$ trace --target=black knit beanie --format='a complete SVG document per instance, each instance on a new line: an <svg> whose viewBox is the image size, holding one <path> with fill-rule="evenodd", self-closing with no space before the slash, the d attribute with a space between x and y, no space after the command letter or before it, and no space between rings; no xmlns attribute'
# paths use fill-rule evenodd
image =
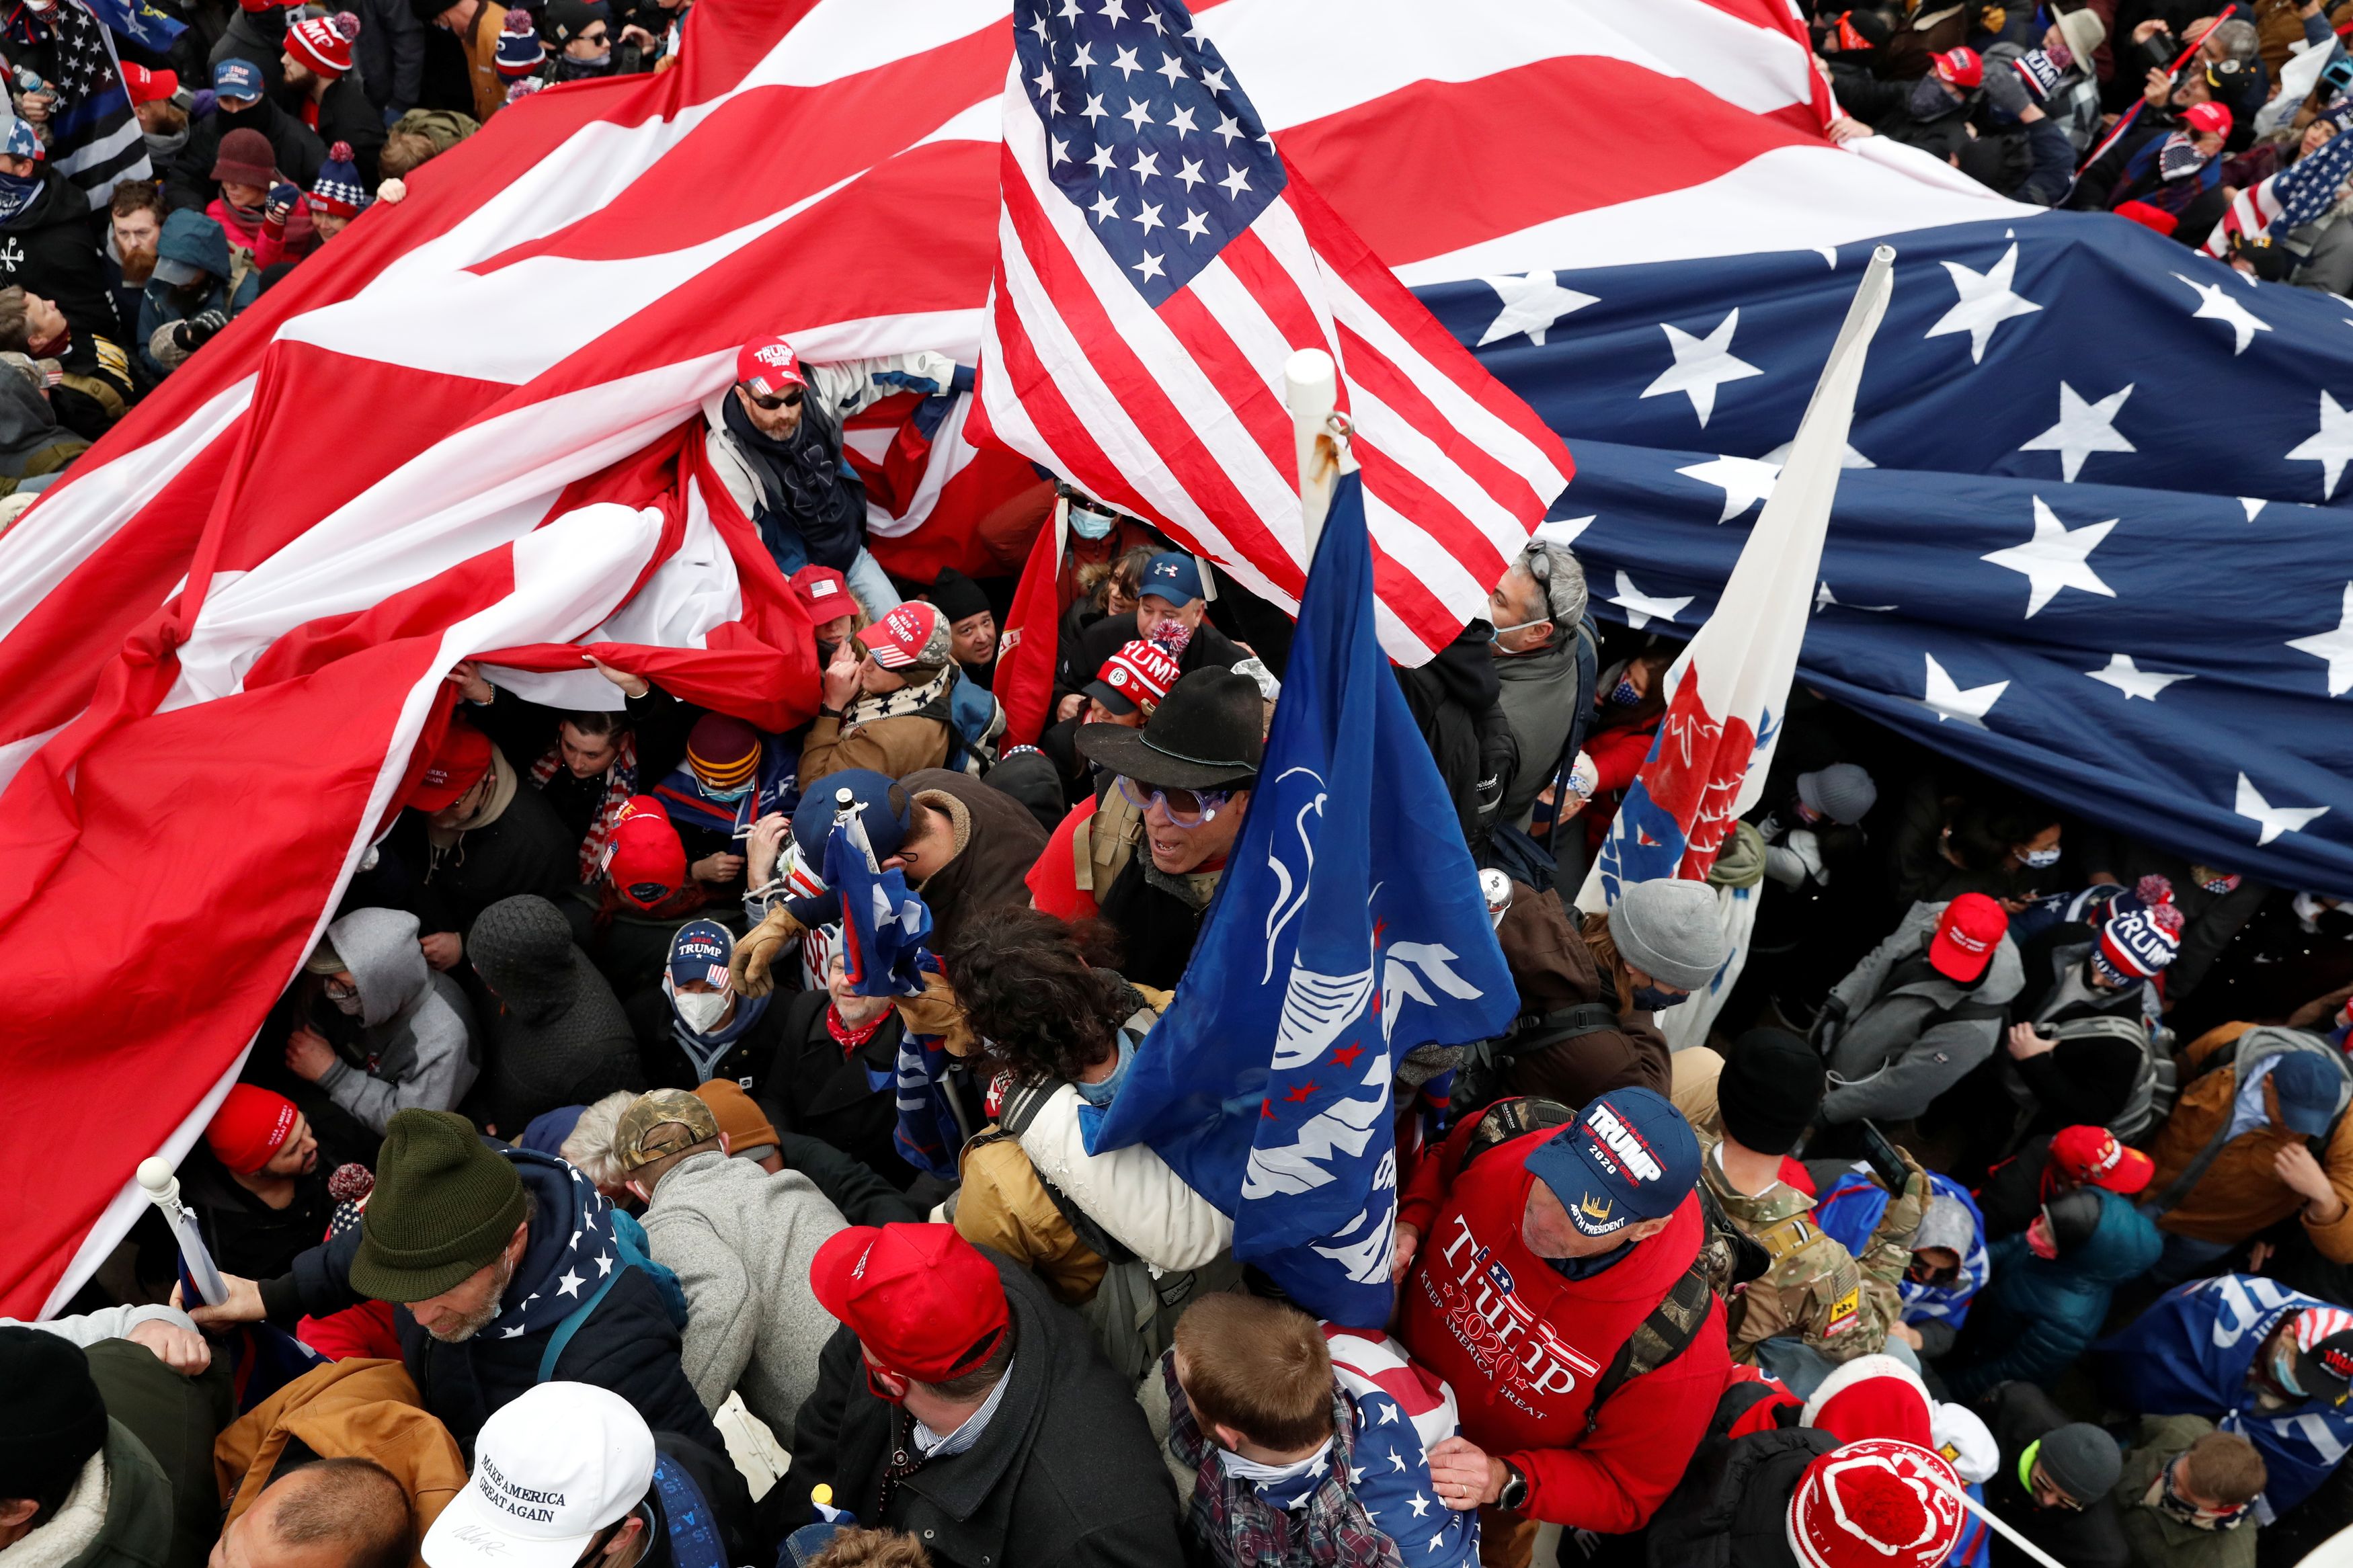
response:
<svg viewBox="0 0 2353 1568"><path fill-rule="evenodd" d="M1765 1154L1787 1154L1820 1110L1826 1087L1820 1054L1802 1037L1783 1029L1756 1028L1744 1033L1734 1044L1716 1085L1720 1121L1725 1134L1750 1150Z"/></svg>
<svg viewBox="0 0 2353 1568"><path fill-rule="evenodd" d="M104 1446L108 1431L108 1412L81 1349L59 1336L23 1326L0 1327L0 1499L33 1499L50 1508L68 1492L88 1460Z"/></svg>
<svg viewBox="0 0 2353 1568"><path fill-rule="evenodd" d="M991 605L984 589L953 566L941 570L927 592L930 601L951 626L963 619L990 611Z"/></svg>

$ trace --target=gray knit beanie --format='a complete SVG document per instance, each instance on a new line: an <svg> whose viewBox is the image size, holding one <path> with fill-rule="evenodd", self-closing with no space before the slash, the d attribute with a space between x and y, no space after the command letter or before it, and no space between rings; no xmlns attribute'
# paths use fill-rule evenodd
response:
<svg viewBox="0 0 2353 1568"><path fill-rule="evenodd" d="M1796 781L1799 798L1810 809L1823 814L1842 826L1855 826L1872 808L1877 798L1875 783L1866 769L1855 763L1839 763L1812 773L1800 773Z"/></svg>
<svg viewBox="0 0 2353 1568"><path fill-rule="evenodd" d="M2112 1490L2121 1477L2121 1456L2116 1441L2095 1425L2076 1423L2055 1427L2040 1440L2035 1458L2048 1480L2077 1503L2089 1504Z"/></svg>
<svg viewBox="0 0 2353 1568"><path fill-rule="evenodd" d="M1716 895L1702 882L1662 879L1627 886L1608 912L1609 930L1618 951L1626 963L1666 986L1693 992L1707 985L1724 962L1727 952Z"/></svg>

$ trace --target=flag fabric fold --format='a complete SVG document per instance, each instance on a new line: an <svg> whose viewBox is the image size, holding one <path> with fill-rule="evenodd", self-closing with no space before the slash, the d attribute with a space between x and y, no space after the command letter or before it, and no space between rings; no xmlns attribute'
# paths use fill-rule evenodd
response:
<svg viewBox="0 0 2353 1568"><path fill-rule="evenodd" d="M1006 710L1007 723L1002 748L1033 743L1053 717L1051 710L1062 608L1059 592L1061 557L1067 531L1067 501L1058 498L1050 516L1040 528L1025 565L1007 619L992 687Z"/></svg>
<svg viewBox="0 0 2353 1568"><path fill-rule="evenodd" d="M1235 1219L1234 1255L1266 1270L1304 1310L1341 1323L1377 1328L1388 1321L1398 1176L1389 1088L1398 1060L1417 1047L1461 1045L1503 1033L1517 1001L1454 810L1375 634L1374 573L1361 476L1341 479L1309 571L1280 703L1249 808L1191 960L1166 1012L1145 1037L1117 1098L1088 1136L1091 1150L1148 1142L1190 1185Z"/></svg>
<svg viewBox="0 0 2353 1568"><path fill-rule="evenodd" d="M982 347L980 411L997 440L1166 532L1286 610L1297 605L1305 551L1280 368L1292 352L1316 347L1334 356L1364 479L1384 644L1398 660L1419 665L1485 608L1487 593L1568 479L1572 464L1558 439L1450 339L1364 243L1292 170L1226 59L1179 0L1095 10L1016 0L1015 54L1004 94L999 252Z"/></svg>

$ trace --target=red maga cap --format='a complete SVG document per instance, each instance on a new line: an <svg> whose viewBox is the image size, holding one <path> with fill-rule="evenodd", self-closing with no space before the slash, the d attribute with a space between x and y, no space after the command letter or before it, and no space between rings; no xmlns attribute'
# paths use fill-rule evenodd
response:
<svg viewBox="0 0 2353 1568"><path fill-rule="evenodd" d="M935 1384L972 1372L983 1364L1008 1328L1009 1312L1002 1280L987 1258L946 1224L894 1223L881 1227L849 1226L823 1243L810 1267L810 1284L825 1310L852 1330L874 1361L888 1371L916 1381Z"/></svg>
<svg viewBox="0 0 2353 1568"><path fill-rule="evenodd" d="M736 381L757 396L773 396L787 386L805 385L805 380L797 356L789 342L782 337L772 335L753 340L740 348L736 363Z"/></svg>
<svg viewBox="0 0 2353 1568"><path fill-rule="evenodd" d="M1959 895L1948 903L1927 945L1927 955L1933 967L1946 977L1966 984L1973 984L1982 976L2007 929L2008 916L1999 902L1985 894L1971 892Z"/></svg>

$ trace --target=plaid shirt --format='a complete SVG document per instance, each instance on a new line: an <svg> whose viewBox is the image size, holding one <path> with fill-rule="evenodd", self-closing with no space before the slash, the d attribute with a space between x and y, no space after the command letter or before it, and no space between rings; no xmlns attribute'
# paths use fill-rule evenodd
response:
<svg viewBox="0 0 2353 1568"><path fill-rule="evenodd" d="M1355 1415L1350 1396L1335 1386L1333 1411L1334 1436L1327 1468L1303 1506L1285 1509L1267 1501L1255 1483L1228 1474L1216 1457L1216 1446L1204 1435L1175 1375L1172 1352L1162 1358L1162 1372L1170 1401L1169 1449L1178 1459L1195 1467L1198 1479L1186 1521L1191 1545L1223 1568L1252 1568L1280 1564L1286 1568L1403 1568L1398 1546L1372 1523L1349 1481Z"/></svg>

